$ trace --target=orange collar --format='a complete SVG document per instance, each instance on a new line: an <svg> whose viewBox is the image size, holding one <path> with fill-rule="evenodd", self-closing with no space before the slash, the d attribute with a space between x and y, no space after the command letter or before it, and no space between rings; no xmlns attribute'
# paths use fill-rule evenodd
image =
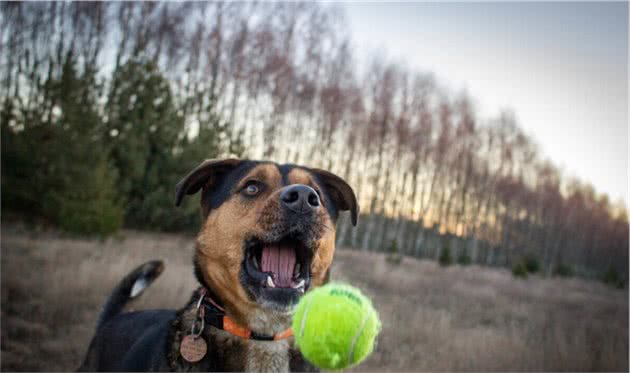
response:
<svg viewBox="0 0 630 373"><path fill-rule="evenodd" d="M285 339L293 336L293 330L289 328L280 333L269 335L259 334L237 324L227 316L223 315L223 330L227 331L232 334L243 338L248 339L268 341L273 341Z"/></svg>
<svg viewBox="0 0 630 373"><path fill-rule="evenodd" d="M226 315L225 314L225 310L210 297L206 288L200 288L200 298L197 304L204 306L199 309L201 316L205 323L221 330L224 330L236 336L246 339L265 341L275 341L285 339L293 336L293 330L289 328L277 334L271 335L260 334L238 324Z"/></svg>

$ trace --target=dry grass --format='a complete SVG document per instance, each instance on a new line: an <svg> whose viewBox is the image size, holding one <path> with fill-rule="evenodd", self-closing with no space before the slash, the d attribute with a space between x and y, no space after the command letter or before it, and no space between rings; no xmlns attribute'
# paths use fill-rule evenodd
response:
<svg viewBox="0 0 630 373"><path fill-rule="evenodd" d="M373 298L383 321L383 330L375 354L356 370L427 371L628 371L628 292L608 288L601 284L577 279L548 279L532 277L526 280L513 279L508 271L473 266L442 268L432 262L406 259L399 265L388 264L382 255L342 249L337 252L332 278L348 281L360 287ZM106 241L70 239L51 233L34 234L13 226L2 226L2 370L73 370L79 365L91 337L99 308L111 289L124 274L146 260L160 258L166 261L167 271L134 307L139 308L169 308L181 306L195 286L191 263L193 239L184 236L127 232Z"/></svg>

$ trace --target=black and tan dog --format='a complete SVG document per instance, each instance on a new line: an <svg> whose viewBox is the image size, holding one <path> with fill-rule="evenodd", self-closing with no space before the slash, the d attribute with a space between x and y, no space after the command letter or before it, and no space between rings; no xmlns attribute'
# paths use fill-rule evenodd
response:
<svg viewBox="0 0 630 373"><path fill-rule="evenodd" d="M339 211L350 210L352 223L356 224L358 209L356 198L350 186L338 176L323 170L264 162L229 159L204 161L177 185L176 204L180 204L184 196L201 192L201 206L204 222L196 241L194 268L201 287L195 291L189 303L180 310L155 310L121 313L126 302L140 293L163 271L161 261L147 262L128 275L115 290L101 313L96 332L81 370L134 371L263 371L314 370L294 348L290 328L291 309L305 292L326 282L335 249L335 225Z"/></svg>

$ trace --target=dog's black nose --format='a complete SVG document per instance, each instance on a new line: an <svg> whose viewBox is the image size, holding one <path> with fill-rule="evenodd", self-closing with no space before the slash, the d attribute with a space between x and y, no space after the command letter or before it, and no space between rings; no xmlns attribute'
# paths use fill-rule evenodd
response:
<svg viewBox="0 0 630 373"><path fill-rule="evenodd" d="M280 195L280 200L284 206L295 212L302 213L307 213L312 212L318 209L320 205L319 197L314 189L306 185L300 184L288 185L283 189Z"/></svg>

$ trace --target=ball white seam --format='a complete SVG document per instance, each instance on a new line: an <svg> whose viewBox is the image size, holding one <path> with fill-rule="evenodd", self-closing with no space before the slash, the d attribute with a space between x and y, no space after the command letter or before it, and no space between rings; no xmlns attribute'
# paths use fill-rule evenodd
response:
<svg viewBox="0 0 630 373"><path fill-rule="evenodd" d="M313 300L313 296L310 296L306 303L302 317L299 334L300 339L302 338L304 333L305 323L310 305Z"/></svg>
<svg viewBox="0 0 630 373"><path fill-rule="evenodd" d="M355 346L366 325L369 318L370 317L373 310L370 308L363 319L360 327L357 332L353 338L350 348L349 353L348 359L349 365L353 365L353 358Z"/></svg>

